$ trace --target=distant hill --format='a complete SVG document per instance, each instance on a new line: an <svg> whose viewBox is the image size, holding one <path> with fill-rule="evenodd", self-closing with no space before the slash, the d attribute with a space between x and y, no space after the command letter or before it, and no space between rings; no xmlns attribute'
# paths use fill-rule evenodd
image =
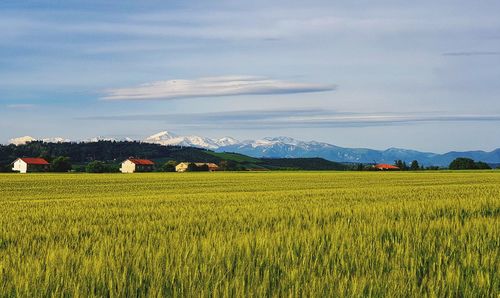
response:
<svg viewBox="0 0 500 298"><path fill-rule="evenodd" d="M167 146L150 143L119 141L104 141L72 143L68 142L58 143L51 143L40 141L34 141L25 144L17 145L0 145L0 170L8 170L12 162L19 157L43 157L49 160L59 156L70 157L73 164L84 164L94 160L98 160L113 163L118 163L130 157L143 158L155 160L160 164L170 160L180 162L184 161L221 163L223 161L231 161L233 167L243 170L278 170L282 169L313 170L345 170L349 166L319 158L279 159L262 159L250 157L239 153L220 153L201 148L172 146Z"/></svg>
<svg viewBox="0 0 500 298"><path fill-rule="evenodd" d="M179 136L168 131L164 131L143 140L149 142L163 144L192 146L202 148L207 148L219 152L234 152L257 158L314 158L318 157L331 161L343 163L388 163L392 164L395 160L402 160L408 163L414 160L418 160L420 164L428 166L448 166L451 161L458 157L465 157L493 164L500 163L500 148L490 152L478 151L450 152L443 154L396 148L390 148L386 150L378 150L363 148L345 148L322 142L312 141L307 142L288 137L267 137L263 139L240 141L230 137L226 137L221 139L211 139L206 137L194 136Z"/></svg>
<svg viewBox="0 0 500 298"><path fill-rule="evenodd" d="M287 157L291 158L318 157L333 161L345 163L388 163L392 164L395 160L402 160L408 163L414 160L418 160L420 164L428 166L432 165L439 166L448 166L456 157L465 157L494 164L500 162L500 148L491 152L477 151L455 152L450 152L443 154L439 154L406 149L392 148L385 150L377 150L362 148L345 148L325 143L314 142L303 142L288 138L265 138L264 141L261 140L221 147L215 150L221 152L225 151L236 152L255 157L264 158L280 158Z"/></svg>

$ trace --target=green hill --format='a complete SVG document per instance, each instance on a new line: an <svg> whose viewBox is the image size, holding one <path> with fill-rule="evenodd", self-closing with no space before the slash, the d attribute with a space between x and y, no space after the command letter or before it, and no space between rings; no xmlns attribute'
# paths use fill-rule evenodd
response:
<svg viewBox="0 0 500 298"><path fill-rule="evenodd" d="M261 165L270 169L277 169L300 170L347 170L350 168L343 164L326 160L322 158L279 158L273 159L263 158L259 160L261 161Z"/></svg>
<svg viewBox="0 0 500 298"><path fill-rule="evenodd" d="M249 156L237 153L221 152L219 152L207 151L207 153L223 160L231 160L240 163L258 163L261 161L257 158L254 158Z"/></svg>

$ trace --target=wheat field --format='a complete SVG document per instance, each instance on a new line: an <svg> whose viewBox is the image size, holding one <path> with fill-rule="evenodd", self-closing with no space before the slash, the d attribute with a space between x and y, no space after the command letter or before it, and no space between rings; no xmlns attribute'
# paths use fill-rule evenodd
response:
<svg viewBox="0 0 500 298"><path fill-rule="evenodd" d="M500 172L439 172L281 172L235 173L69 174L0 174L0 297L72 296L77 297L207 296L266 297L282 296L413 297L431 296L498 297L500 293Z"/></svg>

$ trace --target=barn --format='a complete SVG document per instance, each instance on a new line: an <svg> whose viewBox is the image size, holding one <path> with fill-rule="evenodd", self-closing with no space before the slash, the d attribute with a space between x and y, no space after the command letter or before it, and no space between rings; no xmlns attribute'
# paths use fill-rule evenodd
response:
<svg viewBox="0 0 500 298"><path fill-rule="evenodd" d="M152 172L154 169L154 162L150 160L146 159L145 159L128 158L128 159L122 162L120 170L123 173L146 172Z"/></svg>
<svg viewBox="0 0 500 298"><path fill-rule="evenodd" d="M43 172L48 170L49 168L49 164L45 159L41 158L19 158L12 162L13 166L12 170L18 172L22 173L35 172Z"/></svg>
<svg viewBox="0 0 500 298"><path fill-rule="evenodd" d="M378 164L374 166L375 169L382 170L394 170L392 171L396 170L400 170L399 167L393 165L387 164Z"/></svg>

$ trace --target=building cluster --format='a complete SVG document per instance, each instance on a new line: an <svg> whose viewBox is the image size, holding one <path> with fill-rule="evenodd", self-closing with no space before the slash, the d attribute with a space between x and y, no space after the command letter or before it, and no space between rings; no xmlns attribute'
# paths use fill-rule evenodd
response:
<svg viewBox="0 0 500 298"><path fill-rule="evenodd" d="M13 165L12 170L20 173L37 172L41 172L48 171L50 164L44 158L18 158L11 164ZM153 161L146 159L129 158L121 163L120 171L123 173L148 172L152 172L155 168L155 164ZM219 171L219 167L216 163L193 162L181 162L175 166L175 172L185 172L190 170L190 166L200 169L201 167L205 171ZM384 171L396 171L401 169L396 166L388 164L377 164L372 166L372 169Z"/></svg>
<svg viewBox="0 0 500 298"><path fill-rule="evenodd" d="M217 164L213 163L203 163L196 162L193 164L197 166L198 167L208 166L208 171L217 171L219 168ZM188 171L189 166L190 162L182 162L175 166L176 172L184 172Z"/></svg>
<svg viewBox="0 0 500 298"><path fill-rule="evenodd" d="M35 172L41 172L49 170L49 162L42 158L17 158L12 164L13 166L12 170L18 172L22 173ZM120 171L123 173L148 172L153 172L155 164L152 160L144 159L129 158L121 163ZM188 171L189 165L194 164L198 167L206 166L208 169L208 171L215 171L219 170L218 164L213 163L191 162L182 162L175 166L176 172L184 172Z"/></svg>

